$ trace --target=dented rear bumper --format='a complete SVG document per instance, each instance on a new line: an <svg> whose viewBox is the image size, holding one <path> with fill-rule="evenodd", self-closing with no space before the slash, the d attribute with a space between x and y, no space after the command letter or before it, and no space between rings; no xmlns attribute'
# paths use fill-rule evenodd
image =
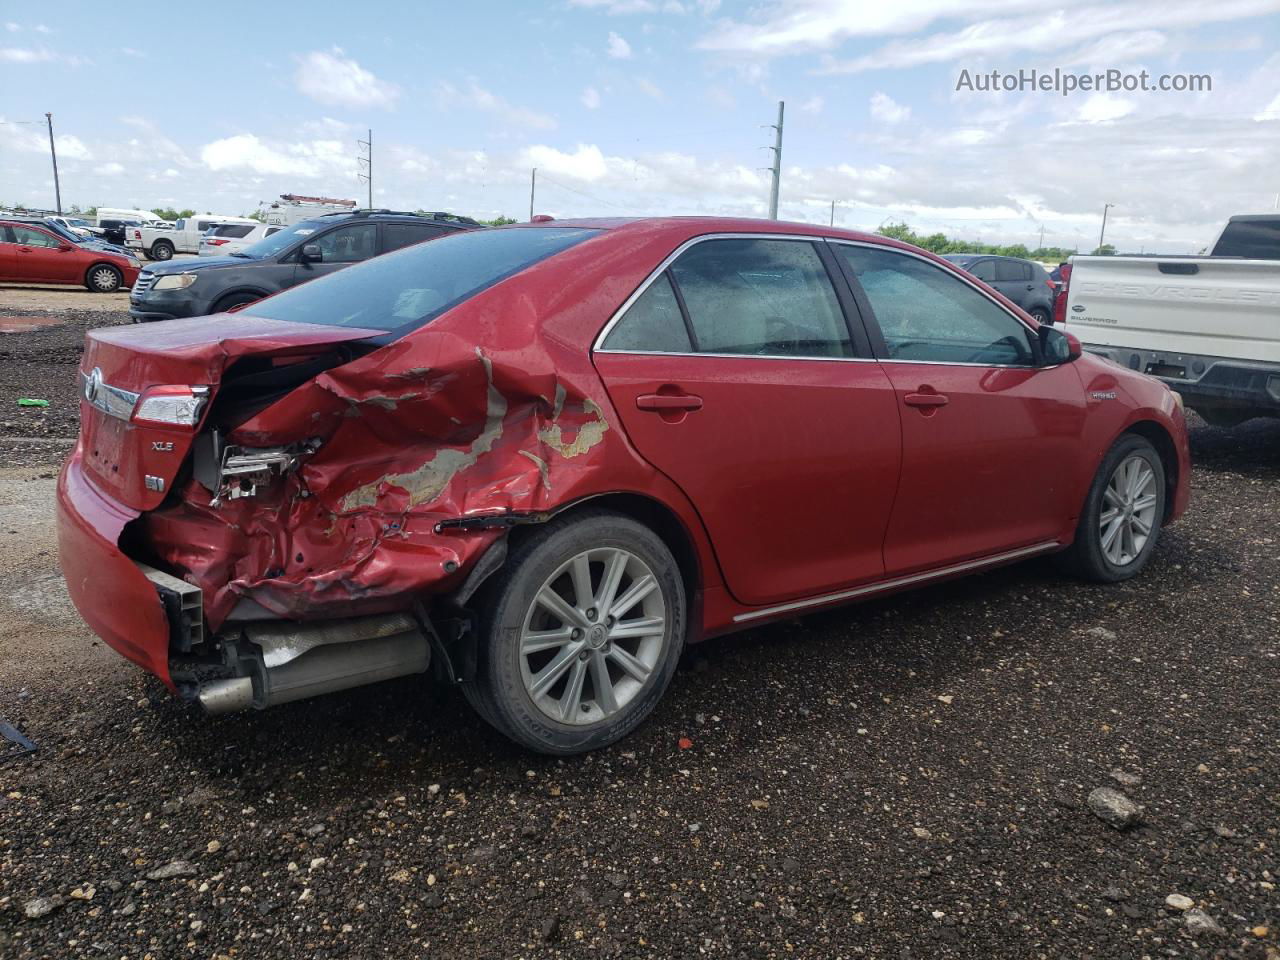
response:
<svg viewBox="0 0 1280 960"><path fill-rule="evenodd" d="M170 621L155 585L138 565L121 551L118 543L126 525L139 514L100 493L83 472L81 452L78 446L61 470L57 491L57 522L59 557L72 602L91 629L116 651L161 679L171 690L175 686L169 672Z"/></svg>

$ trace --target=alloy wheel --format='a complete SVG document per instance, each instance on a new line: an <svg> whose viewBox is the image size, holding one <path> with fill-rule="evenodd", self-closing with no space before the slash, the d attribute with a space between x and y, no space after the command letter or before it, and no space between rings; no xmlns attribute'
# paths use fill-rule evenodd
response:
<svg viewBox="0 0 1280 960"><path fill-rule="evenodd" d="M627 550L610 547L583 551L562 564L542 583L525 617L520 636L520 668L526 692L541 713L560 723L578 725L597 723L616 714L639 694L660 664L668 641L667 604L660 581L646 562Z"/></svg>
<svg viewBox="0 0 1280 960"><path fill-rule="evenodd" d="M1158 501L1155 472L1145 458L1139 455L1133 455L1123 460L1115 469L1103 493L1103 508L1099 517L1099 529L1102 550L1109 562L1120 568L1133 563L1141 554L1152 533Z"/></svg>

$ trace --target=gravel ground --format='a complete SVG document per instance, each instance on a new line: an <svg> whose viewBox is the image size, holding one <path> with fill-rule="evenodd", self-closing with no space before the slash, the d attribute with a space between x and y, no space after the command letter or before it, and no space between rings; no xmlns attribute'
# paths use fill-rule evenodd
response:
<svg viewBox="0 0 1280 960"><path fill-rule="evenodd" d="M0 714L40 744L40 752L0 766L0 957L695 957L1239 957L1280 960L1280 628L1280 422L1194 431L1193 508L1166 534L1146 575L1120 587L1085 586L1059 578L1048 563L1036 563L710 642L692 651L654 717L622 745L564 762L526 755L477 723L455 692L413 679L217 721L186 711L90 636L67 607L51 536L52 472L68 422L54 407L42 443L6 424L0 449ZM49 377L72 373L75 314L65 331L7 335L0 347L29 372L24 388L62 397ZM1096 787L1116 788L1141 807L1134 825L1117 830L1089 809Z"/></svg>

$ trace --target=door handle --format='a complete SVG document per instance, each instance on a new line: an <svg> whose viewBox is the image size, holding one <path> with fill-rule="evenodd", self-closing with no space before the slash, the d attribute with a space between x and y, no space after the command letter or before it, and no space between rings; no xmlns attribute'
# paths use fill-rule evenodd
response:
<svg viewBox="0 0 1280 960"><path fill-rule="evenodd" d="M909 406L920 408L936 408L944 406L949 402L949 397L933 392L917 392L904 395L904 403Z"/></svg>
<svg viewBox="0 0 1280 960"><path fill-rule="evenodd" d="M696 411L701 409L703 405L702 397L684 394L671 395L667 394L649 394L636 396L636 402L637 409L649 411Z"/></svg>

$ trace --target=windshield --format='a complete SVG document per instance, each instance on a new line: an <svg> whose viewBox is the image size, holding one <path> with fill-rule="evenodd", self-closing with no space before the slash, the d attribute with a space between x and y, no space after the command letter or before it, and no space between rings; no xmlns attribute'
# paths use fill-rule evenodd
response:
<svg viewBox="0 0 1280 960"><path fill-rule="evenodd" d="M278 320L386 330L420 326L486 288L597 234L598 230L562 227L470 230L401 249L304 284L253 305L245 312Z"/></svg>
<svg viewBox="0 0 1280 960"><path fill-rule="evenodd" d="M279 231L247 247L233 256L261 258L275 255L288 247L293 243L316 232L320 228L321 224L314 221L302 221L288 228Z"/></svg>

